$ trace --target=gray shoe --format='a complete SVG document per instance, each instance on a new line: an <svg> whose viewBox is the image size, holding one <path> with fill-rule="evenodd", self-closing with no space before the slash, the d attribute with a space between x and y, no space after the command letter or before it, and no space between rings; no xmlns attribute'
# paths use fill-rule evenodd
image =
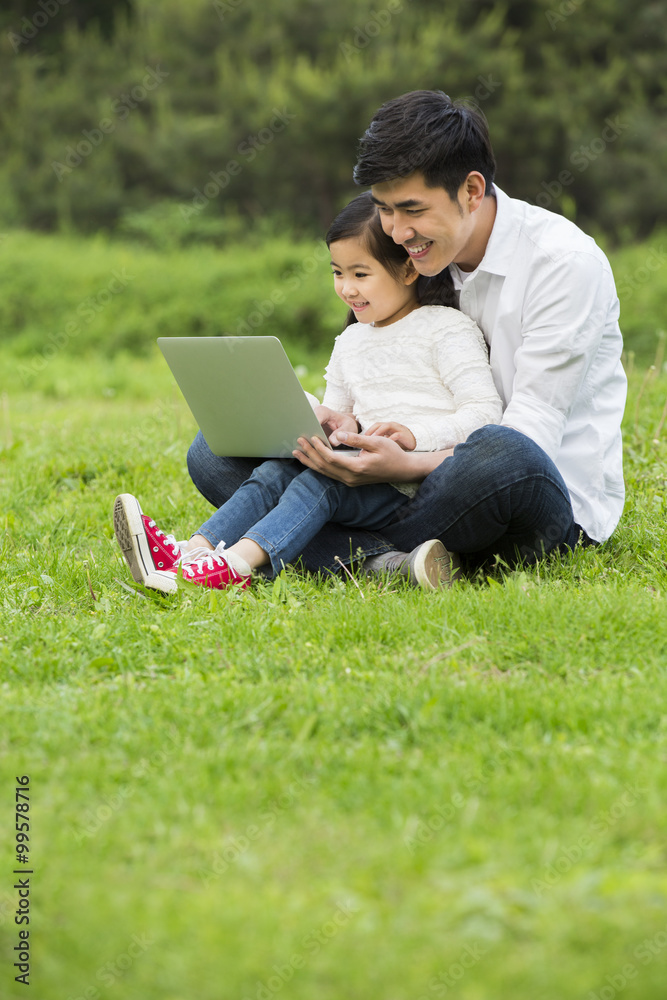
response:
<svg viewBox="0 0 667 1000"><path fill-rule="evenodd" d="M392 551L371 557L365 560L363 567L366 572L375 573L398 573L410 580L413 585L432 590L449 587L459 571L460 562L457 554L449 552L439 540L432 539L415 548L411 553Z"/></svg>

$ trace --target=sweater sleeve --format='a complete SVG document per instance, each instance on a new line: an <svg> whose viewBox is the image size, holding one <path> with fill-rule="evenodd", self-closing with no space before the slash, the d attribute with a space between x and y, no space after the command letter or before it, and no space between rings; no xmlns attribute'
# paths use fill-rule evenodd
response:
<svg viewBox="0 0 667 1000"><path fill-rule="evenodd" d="M437 364L442 382L452 394L455 412L436 417L422 423L416 422L410 427L416 439L416 451L432 451L447 448L462 442L475 430L485 425L499 423L502 417L502 403L494 382L488 356L488 350L480 329L470 318L460 313L455 323L442 330L437 336L436 351Z"/></svg>
<svg viewBox="0 0 667 1000"><path fill-rule="evenodd" d="M354 400L345 380L342 368L341 358L343 350L341 340L342 334L336 339L331 357L325 371L326 388L322 403L331 409L341 413L354 413Z"/></svg>

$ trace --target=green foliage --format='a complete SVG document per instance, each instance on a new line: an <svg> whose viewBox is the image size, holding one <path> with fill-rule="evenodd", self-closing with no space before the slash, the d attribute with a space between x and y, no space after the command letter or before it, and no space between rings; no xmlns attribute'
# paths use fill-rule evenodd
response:
<svg viewBox="0 0 667 1000"><path fill-rule="evenodd" d="M4 342L11 345L23 385L50 385L60 358L75 358L97 349L111 359L120 351L143 355L155 350L156 336L243 334L276 335L292 349L318 350L323 365L344 322L345 309L334 294L325 243L293 240L283 235L263 237L260 229L251 239L225 229L222 220L215 221L198 245L182 245L178 218L158 207L126 218L129 241L39 235L23 231L10 231L0 243L0 323ZM643 363L654 357L659 332L667 327L667 240L663 230L644 243L609 252L621 301L621 321L627 352Z"/></svg>
<svg viewBox="0 0 667 1000"><path fill-rule="evenodd" d="M207 245L160 253L134 244L109 243L102 238L85 240L14 232L0 246L0 276L7 293L0 299L0 321L5 341L13 340L25 385L59 355L76 356L98 348L110 357L123 350L141 354L154 350L156 336L274 334L289 343L330 346L343 325L345 310L332 291L328 252L324 243L295 242L280 237L255 246L217 250Z"/></svg>
<svg viewBox="0 0 667 1000"><path fill-rule="evenodd" d="M186 214L205 187L219 191L186 218L195 233L200 220L242 216L249 224L280 211L302 232L319 235L353 189L351 174L357 140L380 102L411 89L436 88L477 101L488 116L499 166L498 181L510 194L567 213L585 228L596 226L620 241L645 235L667 215L665 105L667 15L664 5L588 0L582 2L455 0L444 5L438 0L388 0L380 6L368 0L283 0L259 4L238 0L135 0L128 17L117 4L114 31L100 22L96 4L86 19L78 6L63 6L46 27L16 46L23 8L14 4L0 15L0 50L4 55L0 92L0 132L4 153L0 173L0 223L42 228L116 229L124 217L149 210L158 201Z"/></svg>

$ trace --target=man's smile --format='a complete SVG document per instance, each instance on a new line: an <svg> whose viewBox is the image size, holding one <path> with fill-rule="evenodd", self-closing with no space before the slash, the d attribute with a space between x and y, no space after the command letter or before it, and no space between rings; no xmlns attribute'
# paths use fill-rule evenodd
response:
<svg viewBox="0 0 667 1000"><path fill-rule="evenodd" d="M417 259L421 259L428 251L434 242L429 240L420 243L411 245L403 244L405 248L411 257Z"/></svg>

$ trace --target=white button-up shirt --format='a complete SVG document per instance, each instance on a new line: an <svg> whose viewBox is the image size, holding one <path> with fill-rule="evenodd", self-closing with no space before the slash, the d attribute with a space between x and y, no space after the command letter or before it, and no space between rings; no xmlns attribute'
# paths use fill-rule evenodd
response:
<svg viewBox="0 0 667 1000"><path fill-rule="evenodd" d="M564 217L509 197L496 186L497 214L483 260L475 271L467 274L452 264L450 270L460 297L460 309L478 323L489 346L493 376L505 408L502 422L530 436L553 460L568 487L576 520L595 541L608 539L622 514L624 495L620 425L625 405L627 382L621 363L622 338L618 323L619 303L609 262L595 242Z"/></svg>

